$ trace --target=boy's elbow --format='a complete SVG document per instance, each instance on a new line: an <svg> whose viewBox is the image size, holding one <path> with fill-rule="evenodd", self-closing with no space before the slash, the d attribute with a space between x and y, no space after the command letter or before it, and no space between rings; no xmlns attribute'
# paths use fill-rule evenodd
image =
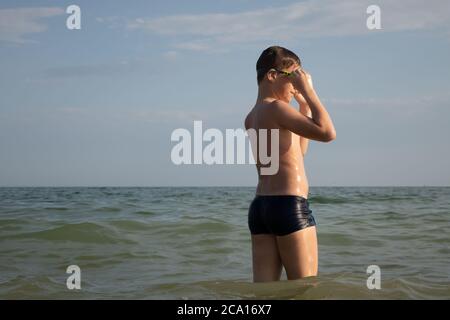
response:
<svg viewBox="0 0 450 320"><path fill-rule="evenodd" d="M336 132L333 128L333 130L327 131L325 135L324 134L324 138L323 142L330 142L336 139Z"/></svg>

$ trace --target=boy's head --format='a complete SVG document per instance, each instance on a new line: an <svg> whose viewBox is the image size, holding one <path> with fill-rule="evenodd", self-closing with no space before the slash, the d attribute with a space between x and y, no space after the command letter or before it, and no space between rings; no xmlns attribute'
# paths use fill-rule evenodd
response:
<svg viewBox="0 0 450 320"><path fill-rule="evenodd" d="M263 51L260 56L256 64L257 78L258 86L265 79L268 72L272 69L283 71L288 71L287 69L294 66L301 67L301 63L300 59L296 54L289 50L283 47L277 46L271 46Z"/></svg>
<svg viewBox="0 0 450 320"><path fill-rule="evenodd" d="M292 99L294 90L292 79L293 74L289 75L292 72L301 67L301 62L298 56L288 49L278 46L273 46L264 50L260 56L256 64L257 80L260 90L267 90L278 99L288 102Z"/></svg>

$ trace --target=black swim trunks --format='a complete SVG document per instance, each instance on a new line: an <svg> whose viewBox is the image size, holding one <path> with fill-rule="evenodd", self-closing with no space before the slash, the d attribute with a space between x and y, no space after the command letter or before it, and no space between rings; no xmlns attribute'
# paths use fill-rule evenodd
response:
<svg viewBox="0 0 450 320"><path fill-rule="evenodd" d="M317 225L309 207L308 199L301 196L289 195L256 195L250 205L248 213L248 224L251 234L274 234L278 236L282 236L309 227Z"/></svg>

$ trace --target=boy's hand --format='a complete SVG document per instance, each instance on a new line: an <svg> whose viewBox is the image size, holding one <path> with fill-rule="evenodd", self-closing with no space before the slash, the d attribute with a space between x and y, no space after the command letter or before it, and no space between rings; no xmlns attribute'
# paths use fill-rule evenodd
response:
<svg viewBox="0 0 450 320"><path fill-rule="evenodd" d="M302 109L306 111L308 111L309 107L307 102L303 95L297 90L294 91L294 96L295 100L299 103L300 107L300 109ZM306 76L308 84L309 85L313 88L313 84L311 75L307 73L306 72Z"/></svg>
<svg viewBox="0 0 450 320"><path fill-rule="evenodd" d="M303 95L308 89L313 88L312 78L310 74L308 74L305 70L301 69L296 73L296 75L292 82L295 89Z"/></svg>
<svg viewBox="0 0 450 320"><path fill-rule="evenodd" d="M307 105L307 102L301 93L297 90L295 90L294 93L294 97L295 99L301 106L306 105Z"/></svg>
<svg viewBox="0 0 450 320"><path fill-rule="evenodd" d="M297 91L294 92L294 97L297 102L299 105L299 111L306 116L311 117L312 113L311 114L311 110L306 100L303 96L302 94Z"/></svg>

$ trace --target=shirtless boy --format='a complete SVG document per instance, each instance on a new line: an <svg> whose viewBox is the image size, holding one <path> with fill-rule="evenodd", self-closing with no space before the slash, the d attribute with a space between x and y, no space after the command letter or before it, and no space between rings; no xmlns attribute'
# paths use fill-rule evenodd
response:
<svg viewBox="0 0 450 320"><path fill-rule="evenodd" d="M324 142L330 142L336 138L335 128L327 111L319 99L313 87L311 76L302 69L300 60L296 54L289 50L278 46L272 46L263 51L256 64L258 88L258 97L255 105L245 119L245 129L266 129L269 134L267 146L268 154L271 153L270 129L279 129L279 171L272 175L261 174L261 167L265 166L257 159L258 182L255 197L251 203L248 214L248 223L252 240L253 278L255 282L280 280L283 265L289 280L318 275L318 252L315 220L309 207L308 196L308 183L304 167L304 159L308 146L309 139ZM299 103L299 111L289 104L293 97ZM252 141L252 149L259 145L258 139Z"/></svg>

